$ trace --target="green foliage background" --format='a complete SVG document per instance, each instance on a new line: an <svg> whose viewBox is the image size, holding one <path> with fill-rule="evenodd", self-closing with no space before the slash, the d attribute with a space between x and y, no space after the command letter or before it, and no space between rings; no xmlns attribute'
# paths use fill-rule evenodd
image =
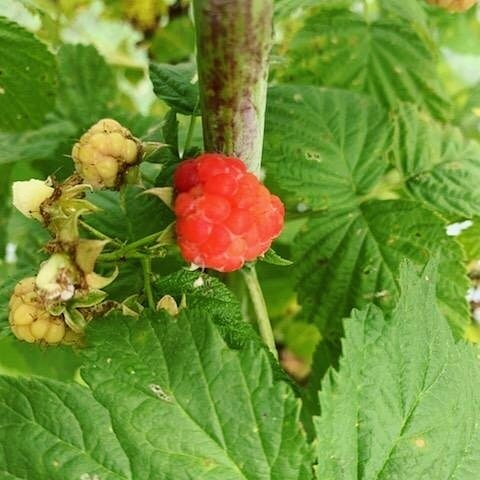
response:
<svg viewBox="0 0 480 480"><path fill-rule="evenodd" d="M199 114L192 18L187 1L100 1L0 0L0 73L0 373L0 478L11 479L275 479L477 479L480 474L479 364L476 348L463 341L472 326L467 298L469 265L479 257L480 181L480 9L455 16L426 5L422 0L276 0L275 5L275 45L272 53L263 163L266 184L283 199L287 208L286 229L274 247L291 265L274 256L257 267L278 341L310 369L309 379L295 383L264 350L253 325L251 309L240 276L219 277L204 272L202 287L195 287L200 273L186 271L177 251L162 250L153 260L155 298L169 294L188 305L178 320L146 310L138 321L115 313L91 325L87 349L45 348L18 343L8 332L7 301L17 280L36 273L47 233L11 208L10 188L12 181L48 177L65 178L73 172L69 155L74 141L98 118L113 116L140 138L168 144L142 165L143 188L168 185L176 162L202 149L201 122L189 119ZM159 198L142 196L140 186L122 191L93 193L89 199L101 208L87 223L126 244L167 228L174 218ZM142 301L143 277L135 259L121 264L119 279L108 288L112 299ZM469 219L474 225L456 237L448 234L447 225ZM188 152L182 151L190 131Z"/></svg>

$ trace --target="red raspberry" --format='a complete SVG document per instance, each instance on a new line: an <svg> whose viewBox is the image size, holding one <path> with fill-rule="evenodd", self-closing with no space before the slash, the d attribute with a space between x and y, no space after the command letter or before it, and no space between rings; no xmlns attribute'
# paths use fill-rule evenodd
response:
<svg viewBox="0 0 480 480"><path fill-rule="evenodd" d="M174 174L174 184L176 192L175 211L177 218L176 228L178 241L182 254L186 261L194 263L202 267L212 268L224 272L240 269L246 261L250 261L265 253L269 249L272 242L280 233L283 227L284 215L284 207L280 199L268 191L253 174L247 172L245 165L241 160L219 154L207 153L193 159L184 161L177 168Z"/></svg>

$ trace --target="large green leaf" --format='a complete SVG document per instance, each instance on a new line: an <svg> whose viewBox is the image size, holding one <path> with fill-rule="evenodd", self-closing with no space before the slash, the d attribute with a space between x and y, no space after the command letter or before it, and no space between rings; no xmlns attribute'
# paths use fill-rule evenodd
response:
<svg viewBox="0 0 480 480"><path fill-rule="evenodd" d="M441 118L448 116L449 105L441 92L436 71L436 56L430 45L410 22L404 21L399 18L385 19L369 22L357 14L344 11L334 11L322 10L315 15L308 18L304 26L293 40L291 48L292 61L284 77L297 82L345 88L370 94L387 107L395 106L399 100L414 102L426 108L435 116Z"/></svg>
<svg viewBox="0 0 480 480"><path fill-rule="evenodd" d="M408 192L414 197L435 210L462 217L480 214L480 144L465 139L459 130L453 127L443 127L413 106L405 104L401 107L396 115L395 147L393 151L397 166L402 174Z"/></svg>
<svg viewBox="0 0 480 480"><path fill-rule="evenodd" d="M60 85L57 103L57 109L67 119L73 122L80 128L85 128L96 122L107 114L109 109L116 99L116 82L114 73L94 47L80 44L76 45L63 45L58 54L58 62Z"/></svg>
<svg viewBox="0 0 480 480"><path fill-rule="evenodd" d="M345 323L346 335L343 346L343 355L338 372L331 371L324 380L320 397L322 416L316 421L318 462L317 475L318 480L401 479L448 479L477 480L480 469L480 364L474 348L463 343L455 344L448 326L436 307L434 269L429 266L418 278L412 265L407 263L402 269L400 285L402 292L399 304L391 319L387 321L375 306L353 314L353 318Z"/></svg>
<svg viewBox="0 0 480 480"><path fill-rule="evenodd" d="M46 113L52 110L54 104L56 88L56 74L55 59L44 44L38 41L30 32L0 16L0 129L8 131L20 131L39 127L42 123Z"/></svg>
<svg viewBox="0 0 480 480"><path fill-rule="evenodd" d="M107 480L201 479L218 480L311 479L310 451L298 422L299 404L288 385L273 380L271 368L267 354L251 345L242 350L229 350L215 328L199 312L174 319L165 314L148 314L139 320L114 315L97 323L91 332L92 348L86 353L87 363L82 375L92 389L49 381L1 380L0 437L3 447L0 453L0 470L10 477L61 480L77 478L99 478Z"/></svg>
<svg viewBox="0 0 480 480"><path fill-rule="evenodd" d="M355 307L359 308L373 301L387 311L394 307L399 291L398 281L399 265L403 259L407 258L420 268L439 252L440 258L439 270L440 276L437 295L440 307L445 314L456 334L460 336L469 321L469 314L465 296L469 285L462 262L464 253L456 241L446 235L444 221L431 212L421 207L417 203L403 200L372 201L361 204L355 209L332 210L312 217L299 234L294 245L297 260L295 264L298 278L299 300L303 307L303 314L318 325L324 337L336 339L341 331L341 320Z"/></svg>
<svg viewBox="0 0 480 480"><path fill-rule="evenodd" d="M271 178L306 207L317 209L353 203L372 189L387 168L386 154L390 130L386 112L367 97L344 91L301 86L281 86L270 89L268 98L265 139L264 162L267 167L267 179Z"/></svg>

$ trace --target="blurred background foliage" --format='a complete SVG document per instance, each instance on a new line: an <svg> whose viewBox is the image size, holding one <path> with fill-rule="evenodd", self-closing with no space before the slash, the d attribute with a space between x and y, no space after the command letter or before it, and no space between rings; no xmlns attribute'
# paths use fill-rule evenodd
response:
<svg viewBox="0 0 480 480"><path fill-rule="evenodd" d="M39 69L39 83L30 94L32 111L47 113L43 122L34 117L0 120L0 251L4 252L0 260L0 295L4 306L16 280L33 273L44 256L39 248L45 242L45 232L34 222L27 221L10 208L10 186L12 181L33 178L44 178L53 173L60 179L71 174L71 162L66 161L73 143L85 129L101 117L112 116L125 124L138 138L171 142L169 106L155 95L149 76L149 63L181 65L180 70L194 72L194 28L189 0L0 0L0 19L13 22L32 33L46 45L49 52L38 52L39 58L57 63L52 76L43 78ZM275 44L271 59L271 84L283 82L309 83L310 68L320 68L326 85L354 89L347 78L332 75L327 66L311 66L318 61L314 48L321 48L316 37L305 36L305 26L316 15L337 15L338 11L361 13L368 22L386 19L401 19L434 59L432 75L441 80L435 84L436 94L442 101L437 113L461 127L465 135L480 140L480 7L461 15L451 15L415 0L275 0ZM306 323L299 317L291 268L260 264L259 272L278 339L284 344L284 366L301 381L308 374L310 361L321 335L314 325ZM38 374L65 379L75 375L78 364L74 351L61 348L48 350L20 343L7 336L0 340L0 371L12 374ZM275 249L286 258L291 258L291 241L304 222L292 215ZM189 125L189 117L177 114L179 145L183 145ZM123 275L124 284L134 288L139 285L138 270ZM119 210L114 213L117 227L129 222L129 212ZM196 122L192 145L194 149L202 146L200 122ZM143 173L146 184L156 178L155 164L149 164ZM3 52L7 54L9 38L0 36L0 74ZM142 205L132 201L134 215L141 215ZM190 73L190 84L195 85L195 73ZM49 84L50 96L40 89ZM108 192L98 202L108 202ZM0 314L5 319L5 308Z"/></svg>

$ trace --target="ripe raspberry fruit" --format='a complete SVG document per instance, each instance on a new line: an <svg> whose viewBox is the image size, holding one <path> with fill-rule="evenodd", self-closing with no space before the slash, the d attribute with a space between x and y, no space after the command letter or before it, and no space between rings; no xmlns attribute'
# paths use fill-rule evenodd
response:
<svg viewBox="0 0 480 480"><path fill-rule="evenodd" d="M178 243L185 260L194 264L224 272L234 271L242 267L246 261L250 261L265 253L269 249L272 242L280 233L283 227L284 215L284 207L280 199L268 191L253 174L247 172L245 165L241 160L219 154L207 153L193 159L184 161L177 168L174 175L174 184L176 192L175 211L177 218L176 228Z"/></svg>
<svg viewBox="0 0 480 480"><path fill-rule="evenodd" d="M439 7L451 12L462 12L467 10L473 6L478 0L426 0L431 4Z"/></svg>
<svg viewBox="0 0 480 480"><path fill-rule="evenodd" d="M42 342L48 344L68 343L75 341L76 335L65 323L63 316L54 316L48 313L45 308L42 300L36 290L35 281L35 277L24 279L17 284L10 299L9 306L10 310L9 317L9 321L12 331L17 338L31 343L38 342Z"/></svg>

